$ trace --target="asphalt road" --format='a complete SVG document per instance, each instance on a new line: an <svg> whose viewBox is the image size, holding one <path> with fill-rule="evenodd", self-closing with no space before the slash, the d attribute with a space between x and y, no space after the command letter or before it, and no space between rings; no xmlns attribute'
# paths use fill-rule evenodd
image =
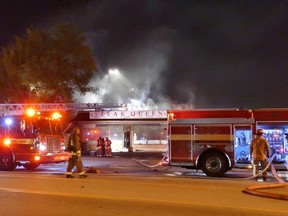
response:
<svg viewBox="0 0 288 216"><path fill-rule="evenodd" d="M206 178L210 178L205 175L201 170L189 169L185 169L180 167L162 166L160 164L163 157L163 153L153 152L134 152L132 153L115 153L113 158L109 158L87 157L88 156L83 157L83 163L87 171L92 173L96 170L100 173L104 174L113 173L118 173L130 175L150 175L173 176L181 176ZM240 179L252 177L252 169L245 169L235 168L226 173L223 177L217 179L234 178L240 178ZM281 165L281 169L278 170L278 174L284 181L288 181L288 175L287 168L283 165ZM268 180L272 182L277 182L270 172L268 172Z"/></svg>
<svg viewBox="0 0 288 216"><path fill-rule="evenodd" d="M18 215L79 215L83 216L90 215L111 215L140 216L144 215L171 216L179 215L183 216L200 215L263 215L268 216L272 215L283 216L288 214L287 201L267 198L250 195L242 192L245 187L257 184L262 186L265 182L255 182L250 180L232 179L211 179L180 177L179 178L163 176L146 176L114 174L90 174L87 179L67 179L59 174L47 174L16 172L7 173L0 172L0 194L1 216ZM287 188L282 189L274 189L271 191L279 193L288 192Z"/></svg>
<svg viewBox="0 0 288 216"><path fill-rule="evenodd" d="M119 153L114 153L113 157L109 158L103 157L103 158L87 156L82 156L83 165L88 174L95 175L101 174L102 175L121 175L160 176L188 177L200 178L204 178L211 179L211 178L206 176L201 170L189 169L179 168L181 167L161 166L160 163L163 157L162 153L156 152L137 152L129 153L121 152ZM60 164L52 164L42 165L34 171L28 171L23 168L17 168L15 172L32 172L64 175L66 170L67 165L65 162ZM239 178L242 179L246 179L252 177L252 169L243 169L235 168L226 173L223 177L215 179L235 179ZM287 170L282 170L277 173L284 181L288 182L288 174ZM277 182L270 172L268 172L268 181L273 182Z"/></svg>
<svg viewBox="0 0 288 216"><path fill-rule="evenodd" d="M276 181L269 172L268 182L257 182L247 178L251 176L251 170L236 169L229 172L222 178L208 178L200 171L171 167L156 166L161 159L161 154L137 154L125 155L115 154L113 158L83 157L83 163L88 172L88 179L79 179L75 173L75 179L66 179L64 174L67 164L44 165L32 172L21 168L11 172L0 172L0 216L17 215L79 215L83 216L90 215L110 215L141 216L158 215L172 216L179 215L183 216L200 215L263 215L267 216L274 215L288 215L287 200L267 198L243 193L244 189L250 186L276 185ZM268 190L272 193L288 195L288 186ZM287 180L288 171L281 171L282 178Z"/></svg>

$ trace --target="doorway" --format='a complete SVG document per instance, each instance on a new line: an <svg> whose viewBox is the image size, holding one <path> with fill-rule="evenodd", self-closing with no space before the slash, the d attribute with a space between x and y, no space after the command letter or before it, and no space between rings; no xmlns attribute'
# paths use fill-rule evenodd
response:
<svg viewBox="0 0 288 216"><path fill-rule="evenodd" d="M127 148L129 150L131 147L131 142L130 139L131 141L130 136L131 132L129 131L124 131L124 148Z"/></svg>

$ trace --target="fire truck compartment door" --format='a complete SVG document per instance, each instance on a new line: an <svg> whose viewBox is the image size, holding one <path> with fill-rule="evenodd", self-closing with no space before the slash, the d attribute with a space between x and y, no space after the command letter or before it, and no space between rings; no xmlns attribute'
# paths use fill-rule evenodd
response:
<svg viewBox="0 0 288 216"><path fill-rule="evenodd" d="M182 162L187 161L191 161L192 159L192 127L191 125L187 126L182 126L178 125L176 126L171 126L170 143L170 150L171 162L175 162L180 161Z"/></svg>
<svg viewBox="0 0 288 216"><path fill-rule="evenodd" d="M245 126L243 125L235 125L234 128L234 156L236 165L245 164L251 164L250 157L250 142L252 138L252 126L250 125Z"/></svg>

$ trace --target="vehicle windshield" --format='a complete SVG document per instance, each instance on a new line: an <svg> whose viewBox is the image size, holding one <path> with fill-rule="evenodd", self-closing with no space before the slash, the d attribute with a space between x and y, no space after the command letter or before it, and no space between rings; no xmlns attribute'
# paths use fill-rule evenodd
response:
<svg viewBox="0 0 288 216"><path fill-rule="evenodd" d="M0 129L0 136L3 137L14 137L21 138L34 137L40 134L62 134L62 126L60 121L56 120L52 120L45 118L23 118L23 116L11 116L7 117L3 117L1 118Z"/></svg>

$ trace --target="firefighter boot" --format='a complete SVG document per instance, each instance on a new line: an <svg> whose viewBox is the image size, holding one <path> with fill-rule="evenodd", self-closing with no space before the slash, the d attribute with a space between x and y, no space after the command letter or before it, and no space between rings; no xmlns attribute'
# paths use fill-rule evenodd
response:
<svg viewBox="0 0 288 216"><path fill-rule="evenodd" d="M89 177L85 174L81 174L80 176L79 174L79 178L85 178Z"/></svg>
<svg viewBox="0 0 288 216"><path fill-rule="evenodd" d="M70 174L66 174L66 178L74 178L74 176Z"/></svg>

